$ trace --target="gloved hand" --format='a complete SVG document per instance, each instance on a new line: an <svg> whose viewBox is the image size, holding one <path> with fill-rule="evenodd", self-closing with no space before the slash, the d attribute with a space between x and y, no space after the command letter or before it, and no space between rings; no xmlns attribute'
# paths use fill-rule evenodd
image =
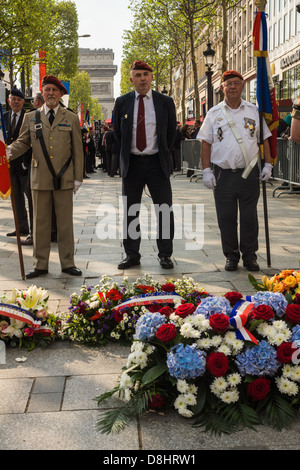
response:
<svg viewBox="0 0 300 470"><path fill-rule="evenodd" d="M260 174L260 180L266 182L271 177L273 165L269 163L265 163L263 168Z"/></svg>
<svg viewBox="0 0 300 470"><path fill-rule="evenodd" d="M82 183L83 182L74 180L74 194L76 194L76 193L82 184Z"/></svg>
<svg viewBox="0 0 300 470"><path fill-rule="evenodd" d="M206 168L202 171L203 179L203 184L209 189L214 189L214 188L216 185L216 180L214 175L211 169L210 168Z"/></svg>
<svg viewBox="0 0 300 470"><path fill-rule="evenodd" d="M9 146L6 148L6 157L8 161L10 160L11 156L11 150Z"/></svg>

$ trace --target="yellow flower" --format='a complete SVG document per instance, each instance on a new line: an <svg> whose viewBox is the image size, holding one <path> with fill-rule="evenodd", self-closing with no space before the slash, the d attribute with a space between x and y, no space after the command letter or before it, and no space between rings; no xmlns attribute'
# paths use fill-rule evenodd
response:
<svg viewBox="0 0 300 470"><path fill-rule="evenodd" d="M289 289L296 286L298 283L296 278L292 275L290 275L285 278L283 282L284 282L285 286Z"/></svg>
<svg viewBox="0 0 300 470"><path fill-rule="evenodd" d="M31 309L34 310L38 308L39 304L45 300L48 296L48 292L45 290L32 285L27 289L28 290L23 292L24 296L24 298L20 297L18 298L19 302L23 308L27 309Z"/></svg>
<svg viewBox="0 0 300 470"><path fill-rule="evenodd" d="M273 283L272 280L270 280L267 276L263 276L262 279L263 284L267 289L268 291L272 291L273 287Z"/></svg>
<svg viewBox="0 0 300 470"><path fill-rule="evenodd" d="M275 283L273 286L273 292L277 292L281 293L285 291L286 289L284 285L285 284L279 283Z"/></svg>

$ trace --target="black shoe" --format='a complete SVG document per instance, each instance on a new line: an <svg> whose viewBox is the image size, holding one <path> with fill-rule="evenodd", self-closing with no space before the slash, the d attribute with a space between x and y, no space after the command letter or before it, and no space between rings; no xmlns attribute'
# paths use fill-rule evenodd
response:
<svg viewBox="0 0 300 470"><path fill-rule="evenodd" d="M28 235L26 239L21 241L21 245L28 246L34 245L33 244L33 239L32 235Z"/></svg>
<svg viewBox="0 0 300 470"><path fill-rule="evenodd" d="M238 262L234 260L230 259L228 259L226 260L225 269L227 271L236 271L238 267Z"/></svg>
<svg viewBox="0 0 300 470"><path fill-rule="evenodd" d="M48 270L42 270L35 268L34 268L26 275L26 279L30 279L38 277L41 275L49 273L48 272Z"/></svg>
<svg viewBox="0 0 300 470"><path fill-rule="evenodd" d="M16 231L12 231L14 232L7 233L6 236L11 237L18 235L16 233ZM20 232L20 236L28 236L29 234L29 232Z"/></svg>
<svg viewBox="0 0 300 470"><path fill-rule="evenodd" d="M169 257L161 257L160 260L160 264L162 268L166 269L170 269L174 267L173 263Z"/></svg>
<svg viewBox="0 0 300 470"><path fill-rule="evenodd" d="M133 257L128 256L118 265L118 269L127 269L133 266L140 265L140 260L136 258L131 258Z"/></svg>
<svg viewBox="0 0 300 470"><path fill-rule="evenodd" d="M260 269L260 268L256 260L248 260L243 262L243 266L250 271L259 271Z"/></svg>
<svg viewBox="0 0 300 470"><path fill-rule="evenodd" d="M62 272L65 273L69 274L70 275L76 276L80 276L82 275L82 271L76 267L74 266L75 267L71 267L62 269Z"/></svg>

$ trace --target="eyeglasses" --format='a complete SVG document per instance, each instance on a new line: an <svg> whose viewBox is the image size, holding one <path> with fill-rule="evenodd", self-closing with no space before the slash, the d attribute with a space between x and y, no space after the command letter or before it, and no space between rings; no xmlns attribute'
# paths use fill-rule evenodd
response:
<svg viewBox="0 0 300 470"><path fill-rule="evenodd" d="M233 87L239 87L243 85L243 82L241 81L237 82L239 81L233 82L227 82L227 80L224 84L224 85L226 88Z"/></svg>

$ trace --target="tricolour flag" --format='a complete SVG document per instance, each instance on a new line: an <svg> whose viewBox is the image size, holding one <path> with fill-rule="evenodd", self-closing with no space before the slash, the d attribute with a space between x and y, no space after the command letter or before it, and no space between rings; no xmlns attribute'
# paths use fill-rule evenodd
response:
<svg viewBox="0 0 300 470"><path fill-rule="evenodd" d="M275 94L274 84L271 73L268 51L268 39L266 16L265 12L258 11L256 13L253 30L254 48L254 54L257 58L257 77L256 96L259 110L262 114L272 134L269 141L272 159L275 164L277 155L277 129L279 122L279 117Z"/></svg>
<svg viewBox="0 0 300 470"><path fill-rule="evenodd" d="M9 173L8 162L6 158L6 147L5 142L6 134L4 121L2 107L0 102L0 112L1 116L0 123L0 197L3 199L7 199L11 193L11 187Z"/></svg>

